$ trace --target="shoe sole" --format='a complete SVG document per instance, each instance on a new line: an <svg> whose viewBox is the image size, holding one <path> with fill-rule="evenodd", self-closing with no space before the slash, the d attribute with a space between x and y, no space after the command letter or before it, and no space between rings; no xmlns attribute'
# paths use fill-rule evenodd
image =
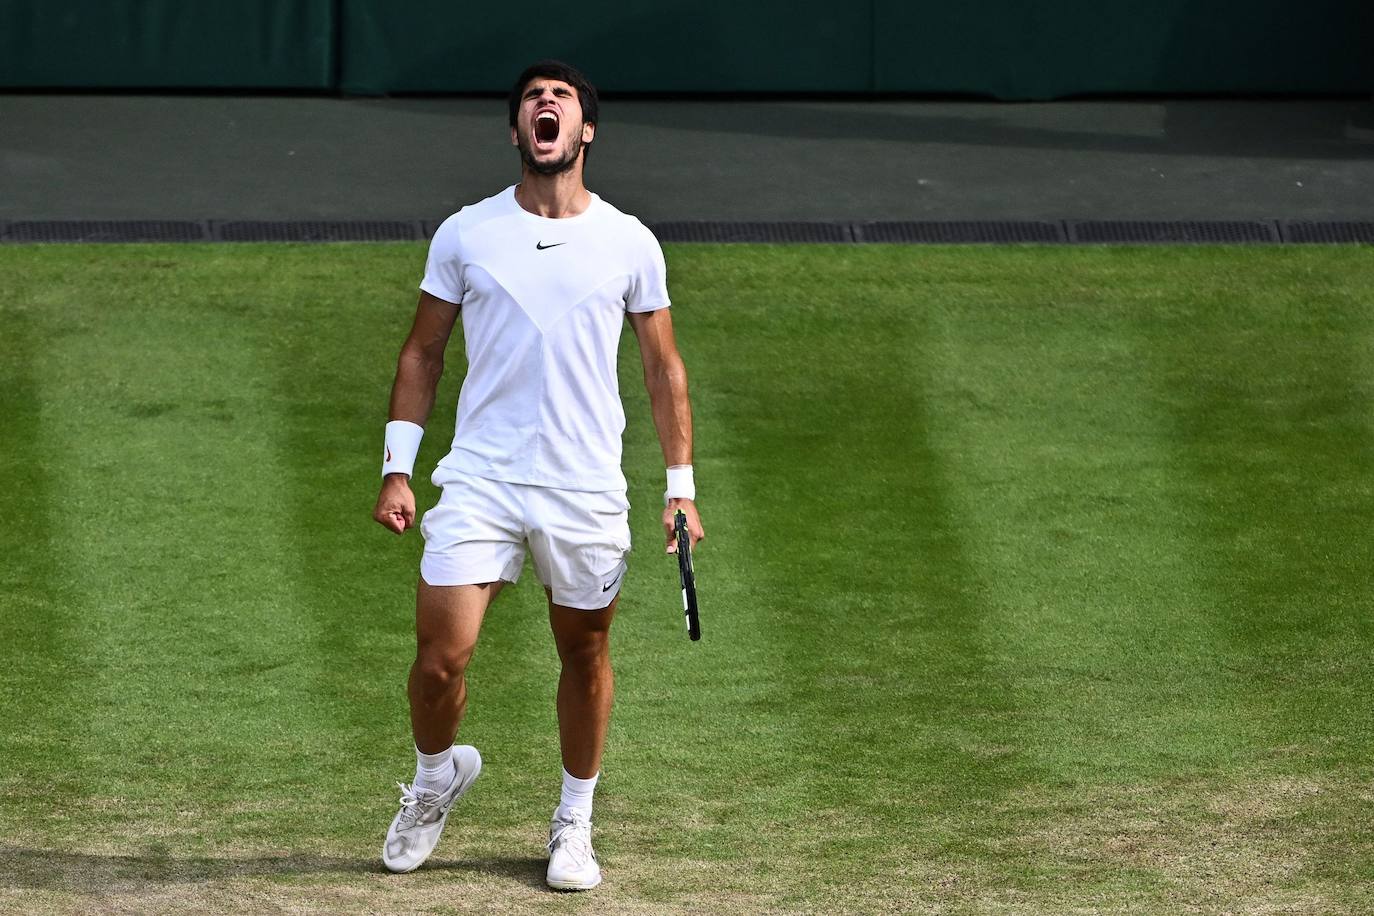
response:
<svg viewBox="0 0 1374 916"><path fill-rule="evenodd" d="M480 773L482 766L480 755L473 746L459 746L471 749L476 758L477 763L476 767L465 783L459 786L439 821L439 835L435 841L436 849L448 817L456 804L471 787ZM426 856L410 866L399 868L394 867L386 860L384 843L383 854L383 864L392 874L408 874L424 864L432 853L433 849ZM460 748L454 748L455 752Z"/></svg>
<svg viewBox="0 0 1374 916"><path fill-rule="evenodd" d="M595 882L588 884L583 884L568 882L560 882L546 881L549 887L555 890L564 891L581 891L590 890L598 886L601 882L601 878L599 875Z"/></svg>

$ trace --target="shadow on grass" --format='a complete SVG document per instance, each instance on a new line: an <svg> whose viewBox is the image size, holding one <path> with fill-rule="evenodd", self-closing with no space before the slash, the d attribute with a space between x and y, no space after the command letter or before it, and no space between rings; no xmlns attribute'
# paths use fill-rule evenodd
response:
<svg viewBox="0 0 1374 916"><path fill-rule="evenodd" d="M139 854L96 854L16 847L0 847L0 888L61 890L95 895L147 885L176 884L243 878L298 876L335 873L393 877L382 866L378 858L351 858L298 854L268 855L240 857L176 857L155 852ZM460 872L478 876L507 878L519 884L543 889L547 859L515 856L466 860L433 858L416 872Z"/></svg>

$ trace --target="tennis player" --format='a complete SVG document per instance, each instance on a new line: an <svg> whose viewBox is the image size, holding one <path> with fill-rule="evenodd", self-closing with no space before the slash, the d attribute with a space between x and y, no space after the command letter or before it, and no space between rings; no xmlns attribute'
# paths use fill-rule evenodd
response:
<svg viewBox="0 0 1374 916"><path fill-rule="evenodd" d="M614 690L608 640L630 548L625 479L620 468L624 416L615 369L622 324L627 319L638 340L652 413L667 467L663 523L668 552L674 552L672 518L679 507L686 515L693 544L704 536L694 501L691 416L686 372L675 343L663 256L655 238L642 224L586 190L583 170L597 127L597 91L580 72L558 61L541 61L522 72L509 97L510 138L523 160L520 184L453 214L439 227L431 243L414 324L401 351L390 403L376 521L399 535L415 525L415 500L409 482L453 327L460 314L469 367L460 392L453 445L431 477L443 493L419 525L425 542L417 594L417 653L407 684L418 767L385 838L382 861L395 873L416 869L434 850L452 806L474 782L483 764L474 746L454 744L466 704L465 675L485 612L504 584L517 582L527 549L548 597L550 622L561 665L556 701L562 758L562 789L551 823L547 883L556 889L589 890L602 880L591 842L591 815Z"/></svg>

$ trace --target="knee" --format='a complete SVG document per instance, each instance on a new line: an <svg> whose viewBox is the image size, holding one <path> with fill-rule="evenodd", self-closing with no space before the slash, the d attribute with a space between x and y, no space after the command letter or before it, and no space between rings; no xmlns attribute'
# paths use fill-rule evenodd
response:
<svg viewBox="0 0 1374 916"><path fill-rule="evenodd" d="M579 670L596 670L609 662L609 643L608 634L602 630L580 634L575 638L562 640L558 646L560 659L564 667Z"/></svg>
<svg viewBox="0 0 1374 916"><path fill-rule="evenodd" d="M456 689L462 684L466 668L472 653L470 649L464 650L440 649L421 647L417 655L414 669L417 683L423 693L427 695L442 695Z"/></svg>

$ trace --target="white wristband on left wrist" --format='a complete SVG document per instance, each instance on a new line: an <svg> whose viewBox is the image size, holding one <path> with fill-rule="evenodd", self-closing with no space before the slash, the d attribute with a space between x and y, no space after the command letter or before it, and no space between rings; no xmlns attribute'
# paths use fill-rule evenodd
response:
<svg viewBox="0 0 1374 916"><path fill-rule="evenodd" d="M670 500L676 498L695 500L696 495L692 465L677 465L666 468L667 486L664 494L665 504Z"/></svg>

